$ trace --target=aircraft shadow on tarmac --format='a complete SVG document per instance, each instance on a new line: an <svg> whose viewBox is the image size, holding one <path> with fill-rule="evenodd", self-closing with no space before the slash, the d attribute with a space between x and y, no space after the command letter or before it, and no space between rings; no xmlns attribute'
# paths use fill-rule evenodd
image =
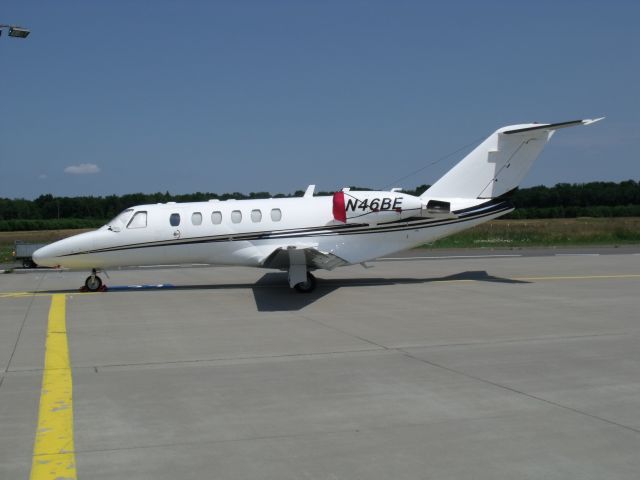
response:
<svg viewBox="0 0 640 480"><path fill-rule="evenodd" d="M354 278L332 279L319 279L317 287L312 293L299 294L281 286L287 282L286 274L276 273L269 273L263 276L253 287L253 292L257 307L259 311L295 311L300 310L338 289L343 288L369 286L387 286L398 285L421 284L452 281L473 281L518 284L525 284L530 282L492 276L485 271L468 271L444 277L420 278ZM263 288L267 286L273 288Z"/></svg>
<svg viewBox="0 0 640 480"><path fill-rule="evenodd" d="M312 304L318 300L338 289L343 288L370 286L385 286L419 284L443 282L468 281L514 284L526 284L531 282L500 277L490 275L485 271L468 271L448 276L425 278L362 278L318 279L317 287L313 292L301 294L288 288L287 274L280 272L267 273L255 283L218 284L212 285L167 285L121 286L109 287L108 293L146 292L166 290L213 290L252 289L257 309L262 312L291 311L298 311ZM74 290L48 290L39 293L78 293Z"/></svg>

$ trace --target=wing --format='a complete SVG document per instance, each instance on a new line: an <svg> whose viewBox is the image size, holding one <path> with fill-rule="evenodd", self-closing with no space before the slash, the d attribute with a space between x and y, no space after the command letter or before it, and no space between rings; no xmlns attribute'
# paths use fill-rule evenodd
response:
<svg viewBox="0 0 640 480"><path fill-rule="evenodd" d="M321 269L331 270L339 266L349 265L349 262L331 253L322 252L313 247L299 247L289 246L287 247L280 247L276 249L262 261L262 266L265 268L288 270L292 264L305 264L310 270Z"/></svg>

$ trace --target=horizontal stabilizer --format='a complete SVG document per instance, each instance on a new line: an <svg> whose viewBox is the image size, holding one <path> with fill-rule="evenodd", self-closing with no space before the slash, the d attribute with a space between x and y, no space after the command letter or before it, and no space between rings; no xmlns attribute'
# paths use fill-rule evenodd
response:
<svg viewBox="0 0 640 480"><path fill-rule="evenodd" d="M541 124L529 127L513 129L514 130L503 130L499 132L501 133L510 135L515 134L529 132L537 130L542 130L551 131L574 126L583 125L589 125L593 123L598 122L606 117L599 117L601 118L579 120L564 122L552 124Z"/></svg>

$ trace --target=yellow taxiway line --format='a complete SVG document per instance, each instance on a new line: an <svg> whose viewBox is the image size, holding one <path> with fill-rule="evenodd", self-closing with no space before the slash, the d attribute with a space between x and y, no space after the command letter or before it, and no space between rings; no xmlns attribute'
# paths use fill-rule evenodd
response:
<svg viewBox="0 0 640 480"><path fill-rule="evenodd" d="M70 292L64 294L41 292L0 292L0 299L5 298L20 298L29 297L27 298L36 297L48 297L58 295L64 295L68 294L79 295L95 295L99 293L95 292L80 292L79 290L75 292L68 291Z"/></svg>
<svg viewBox="0 0 640 480"><path fill-rule="evenodd" d="M565 276L548 276L526 277L519 277L513 279L515 280L530 281L565 280L581 280L604 279L633 279L640 278L640 274L620 274L618 275L587 275Z"/></svg>
<svg viewBox="0 0 640 480"><path fill-rule="evenodd" d="M72 377L69 354L66 325L66 296L62 294L53 294L49 313L45 352L45 362L40 400L38 423L34 447L30 480L68 479L77 479L73 429L72 388Z"/></svg>

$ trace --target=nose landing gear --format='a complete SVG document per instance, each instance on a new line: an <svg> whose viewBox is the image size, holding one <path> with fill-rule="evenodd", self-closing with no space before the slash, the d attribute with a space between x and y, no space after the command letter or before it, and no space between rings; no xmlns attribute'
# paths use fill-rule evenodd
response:
<svg viewBox="0 0 640 480"><path fill-rule="evenodd" d="M92 268L92 272L90 276L86 278L84 286L81 289L82 292L91 292L106 291L106 285L104 285L101 278L97 274L97 270Z"/></svg>

